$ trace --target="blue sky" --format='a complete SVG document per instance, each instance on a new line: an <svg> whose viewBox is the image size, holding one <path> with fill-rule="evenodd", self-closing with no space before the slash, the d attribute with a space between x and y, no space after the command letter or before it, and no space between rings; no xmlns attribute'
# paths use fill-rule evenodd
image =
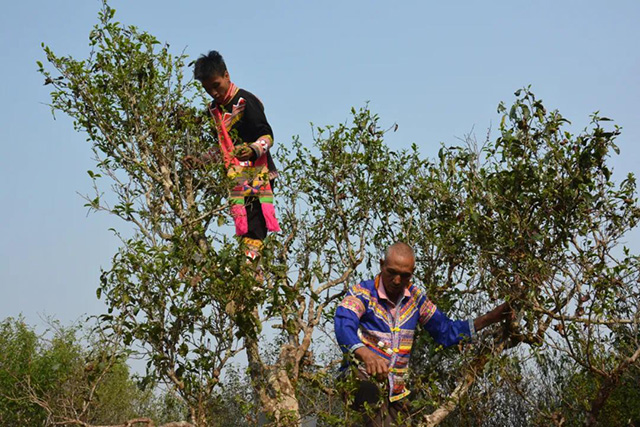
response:
<svg viewBox="0 0 640 427"><path fill-rule="evenodd" d="M141 0L133 1L113 0L117 20L146 30L194 58L214 48L225 56L233 81L262 98L278 144L288 144L294 134L309 142L311 122L319 126L347 121L350 108L369 104L385 126L397 122L400 129L386 140L396 149L417 143L425 155L434 156L441 143L454 144L473 128L481 140L489 126L499 123L496 107L500 101L511 102L515 89L531 84L536 95L573 122L574 132L588 125L590 113L598 110L624 128L619 144L623 154L611 161L618 179L628 172L639 173L640 102L640 1L439 2L315 1L174 2ZM97 20L98 0L32 1L6 3L0 18L1 92L0 219L0 318L23 314L30 324L42 325L42 315L51 315L67 323L104 310L95 296L100 267L107 267L119 243L107 228L123 226L116 218L87 212L79 193L90 192L91 150L83 135L74 132L71 120L59 114L54 121L48 106L49 92L36 70L36 60L45 61L40 42L50 45L56 53L82 57L88 54L88 33ZM640 244L632 240L629 245L640 254Z"/></svg>

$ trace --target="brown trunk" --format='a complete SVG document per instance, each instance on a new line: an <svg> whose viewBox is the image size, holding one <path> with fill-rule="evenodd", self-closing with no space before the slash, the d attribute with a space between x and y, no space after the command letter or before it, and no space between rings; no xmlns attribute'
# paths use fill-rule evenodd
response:
<svg viewBox="0 0 640 427"><path fill-rule="evenodd" d="M286 371L282 370L277 370L268 376L265 389L259 391L261 401L261 405L266 414L274 419L275 425L280 426L292 427L300 425L299 405L295 393L295 389L290 380Z"/></svg>
<svg viewBox="0 0 640 427"><path fill-rule="evenodd" d="M258 396L261 410L272 420L274 426L289 427L293 427L300 426L300 419L299 406L295 391L295 387L286 369L276 366L268 366L262 363L258 351L257 341L253 339L245 338L247 353L249 364L249 371L252 381L254 389Z"/></svg>

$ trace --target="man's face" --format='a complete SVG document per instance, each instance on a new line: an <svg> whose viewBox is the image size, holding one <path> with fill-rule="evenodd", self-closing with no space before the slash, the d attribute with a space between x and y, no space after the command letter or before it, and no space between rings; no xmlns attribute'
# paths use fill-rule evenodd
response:
<svg viewBox="0 0 640 427"><path fill-rule="evenodd" d="M228 71L225 71L224 75L219 75L215 74L204 80L201 83L206 92L213 98L218 102L222 101L224 97L227 93L230 85L230 79Z"/></svg>
<svg viewBox="0 0 640 427"><path fill-rule="evenodd" d="M415 260L413 256L399 254L392 252L387 256L387 260L380 260L381 276L383 284L387 293L396 297L404 292L405 288L409 286L415 267Z"/></svg>

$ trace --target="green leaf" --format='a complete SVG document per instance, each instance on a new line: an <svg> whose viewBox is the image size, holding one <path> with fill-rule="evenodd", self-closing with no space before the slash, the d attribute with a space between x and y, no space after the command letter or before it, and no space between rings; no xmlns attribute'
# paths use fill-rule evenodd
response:
<svg viewBox="0 0 640 427"><path fill-rule="evenodd" d="M179 352L180 356L185 357L188 353L188 347L186 343L182 343L180 347L179 348Z"/></svg>

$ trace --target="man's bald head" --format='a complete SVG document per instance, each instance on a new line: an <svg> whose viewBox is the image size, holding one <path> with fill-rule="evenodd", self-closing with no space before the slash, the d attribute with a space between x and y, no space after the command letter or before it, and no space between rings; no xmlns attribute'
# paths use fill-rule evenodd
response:
<svg viewBox="0 0 640 427"><path fill-rule="evenodd" d="M411 258L415 261L415 254L412 248L407 244L403 242L399 241L389 246L385 251L383 257L381 261L384 262L391 257Z"/></svg>

